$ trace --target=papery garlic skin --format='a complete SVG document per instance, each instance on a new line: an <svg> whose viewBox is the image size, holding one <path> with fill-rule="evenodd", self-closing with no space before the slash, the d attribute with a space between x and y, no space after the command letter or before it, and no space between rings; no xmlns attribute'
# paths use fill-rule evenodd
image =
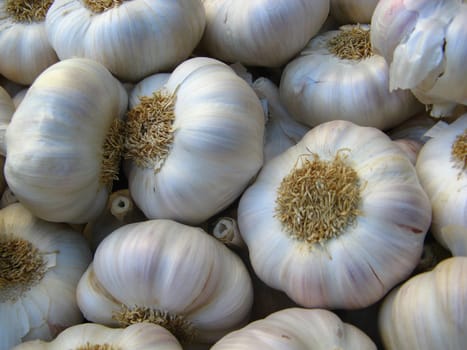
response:
<svg viewBox="0 0 467 350"><path fill-rule="evenodd" d="M37 339L50 340L64 328L83 322L83 317L77 305L75 293L78 282L91 260L91 252L84 237L73 230L66 225L46 222L35 217L20 204L16 203L0 210L0 243L2 254L8 254L5 242L11 239L25 240L31 243L33 248L37 249L43 260L43 272L38 272L38 280L23 290L18 289L12 298L11 291L8 286L8 276L2 276L2 281L0 285L0 350L7 350L23 341ZM10 266L9 272L13 271L19 266ZM8 259L8 255L2 255L2 259ZM7 262L3 260L2 265Z"/></svg>
<svg viewBox="0 0 467 350"><path fill-rule="evenodd" d="M125 328L111 328L98 324L88 323L84 323L67 328L63 331L54 339L48 342L38 340L25 342L16 346L11 350L42 350L65 349L88 349L149 350L182 350L181 346L174 336L164 328L150 323L140 323L131 325Z"/></svg>
<svg viewBox="0 0 467 350"><path fill-rule="evenodd" d="M35 18L21 21L13 16L6 8L14 1L2 0L0 3L0 48L0 74L13 81L25 85L31 84L38 75L48 67L57 62L58 58L54 50L48 40L45 28L45 18ZM18 1L13 7L28 9L35 6L40 7L45 7L50 6L51 1L29 1L25 0L23 5Z"/></svg>
<svg viewBox="0 0 467 350"><path fill-rule="evenodd" d="M200 0L139 0L111 2L111 7L102 12L95 12L86 6L84 1L76 0L55 0L46 16L46 28L49 40L56 51L60 59L75 57L86 57L100 62L121 80L136 82L153 73L170 70L189 56L201 38L205 25L205 13ZM88 3L105 5L98 0Z"/></svg>
<svg viewBox="0 0 467 350"><path fill-rule="evenodd" d="M13 100L6 90L0 86L0 153L2 156L6 156L5 133L8 126L11 120L11 118L16 108L14 104Z"/></svg>
<svg viewBox="0 0 467 350"><path fill-rule="evenodd" d="M136 147L143 143L144 137L139 128L134 128L130 131L132 144L127 147L125 167L131 196L148 219L170 219L189 224L199 224L225 208L236 199L256 174L263 163L264 116L261 104L253 89L227 65L215 59L200 57L185 61L175 69L166 83L161 88L160 81L155 81L148 77L134 87L138 91L152 90L151 94L141 97L148 98L159 92L166 99L172 99L173 111L169 112L172 122L167 128L167 138L155 138L154 142L164 142L167 154L161 155L160 151L154 149L154 155L147 156L148 151L138 152ZM130 111L141 105L133 105L134 98L130 96ZM143 117L147 119L157 114L148 114ZM145 149L153 149L154 141ZM171 142L160 141L173 137Z"/></svg>
<svg viewBox="0 0 467 350"><path fill-rule="evenodd" d="M365 24L370 23L373 12L379 0L330 0L330 15L340 23L343 24L358 24L356 23Z"/></svg>
<svg viewBox="0 0 467 350"><path fill-rule="evenodd" d="M430 199L433 210L433 216L431 226L431 231L437 240L454 255L467 255L467 179L465 141L464 139L463 154L453 155L453 150L459 137L467 135L467 113L450 124L437 124L436 131L431 133L432 138L423 145L418 156L416 166L418 176L423 187Z"/></svg>
<svg viewBox="0 0 467 350"><path fill-rule="evenodd" d="M361 127L347 121L331 121L311 129L300 142L264 165L255 181L242 195L238 209L238 222L241 234L248 247L252 266L258 277L271 287L284 291L299 305L306 307L317 307L351 309L366 307L378 300L397 283L405 279L417 264L422 251L424 238L431 222L431 205L419 182L414 168L406 154L400 149L382 132L375 128ZM298 235L294 238L278 215L276 202L279 198L278 191L286 176L298 169L303 169L300 163L307 159L316 165L315 156L329 164L340 156L347 168L352 168L357 177L359 198L354 216L348 216L351 208L338 210L339 204L349 202L329 189L334 183L323 186L322 180L312 185L327 188L327 192L322 195L309 185L289 203L301 203L301 198L305 198L305 190L322 203L336 203L331 207L310 207L302 216L292 215L294 222L305 223L304 217L311 216L310 222L320 224L326 234L332 232L329 227L323 228L324 219L331 216L353 218L350 224L341 226L337 234L328 238L317 231L318 239L307 241ZM304 207L300 205L289 212L301 211Z"/></svg>
<svg viewBox="0 0 467 350"><path fill-rule="evenodd" d="M423 109L423 105L417 101L410 91L389 91L389 69L384 57L373 53L368 53L366 57L358 58L342 58L331 52L329 45L330 41L352 30L368 31L367 27L350 25L326 32L312 39L300 54L286 65L283 71L279 87L281 100L296 120L311 127L333 120L347 120L362 126L369 126L384 130L394 127Z"/></svg>
<svg viewBox="0 0 467 350"><path fill-rule="evenodd" d="M453 350L464 349L467 342L467 324L465 316L467 309L467 285L466 281L467 271L467 257L452 257L442 261L431 271L419 274L411 278L403 284L392 291L384 300L380 310L378 323L385 349L392 350L429 350L448 349Z"/></svg>
<svg viewBox="0 0 467 350"><path fill-rule="evenodd" d="M90 59L74 58L56 63L41 74L31 86L23 100L16 110L6 131L6 143L8 155L5 166L5 174L8 185L22 203L38 217L52 222L85 223L95 217L104 209L109 193L109 180L104 163L107 156L103 150L112 125L122 119L126 110L128 97L120 82L114 78L104 66ZM119 162L119 157L114 161Z"/></svg>
<svg viewBox="0 0 467 350"><path fill-rule="evenodd" d="M467 31L465 24L467 17L467 2L460 0L435 1L427 0L381 0L374 11L371 24L372 32L371 42L375 50L385 58L390 68L389 81L390 90L401 89L410 89L421 102L433 106L430 113L434 117L441 117L450 116L457 103L467 105L467 84L464 78L467 74L465 63L467 55Z"/></svg>
<svg viewBox="0 0 467 350"><path fill-rule="evenodd" d="M219 241L199 228L191 227L169 220L148 220L143 222L125 225L114 231L101 242L96 251L93 262L80 280L77 290L78 304L86 319L109 326L118 326L123 319L115 316L125 311L121 308L147 308L156 312L168 313L168 318L178 322L165 325L180 341L205 342L213 342L231 330L244 325L247 320L252 303L253 294L251 282L248 272L240 259Z"/></svg>
<svg viewBox="0 0 467 350"><path fill-rule="evenodd" d="M377 350L376 346L370 338L355 326L343 322L337 315L330 311L321 309L288 308L274 313L263 319L253 322L246 326L225 336L213 346L211 350L245 350L262 348L272 350L298 350L311 349L315 350L342 349L348 349Z"/></svg>
<svg viewBox="0 0 467 350"><path fill-rule="evenodd" d="M266 1L260 0L247 1L229 0L202 0L206 13L206 26L200 46L210 56L230 63L237 62L247 65L269 67L278 67L286 63L303 48L306 44L319 30L327 18L329 11L329 0L270 0Z"/></svg>

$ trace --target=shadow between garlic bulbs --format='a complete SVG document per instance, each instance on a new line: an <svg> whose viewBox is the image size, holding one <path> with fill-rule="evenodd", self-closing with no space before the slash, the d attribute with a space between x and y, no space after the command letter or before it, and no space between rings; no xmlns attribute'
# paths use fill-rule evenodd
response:
<svg viewBox="0 0 467 350"><path fill-rule="evenodd" d="M431 207L427 196L419 183L415 169L406 154L381 131L371 127L361 127L347 121L332 121L318 126L309 131L300 142L264 165L254 184L249 187L241 197L238 210L238 222L241 234L248 247L253 268L257 275L269 286L283 291L298 304L304 306L349 309L365 307L377 301L395 285L406 278L417 264L423 248L423 242L431 220Z"/></svg>

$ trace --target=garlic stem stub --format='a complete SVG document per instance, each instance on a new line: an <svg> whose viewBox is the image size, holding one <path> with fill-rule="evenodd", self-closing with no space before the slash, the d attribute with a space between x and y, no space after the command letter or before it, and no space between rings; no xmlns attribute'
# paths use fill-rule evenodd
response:
<svg viewBox="0 0 467 350"><path fill-rule="evenodd" d="M84 0L55 0L50 8L45 20L48 39L61 60L73 57L83 57L98 61L122 81L137 82L154 73L168 71L187 59L200 40L205 26L205 14L201 0Z"/></svg>
<svg viewBox="0 0 467 350"><path fill-rule="evenodd" d="M181 343L211 343L233 329L242 326L247 322L253 299L253 293L251 279L242 261L222 243L201 229L185 225L169 220L147 220L147 221L124 225L112 232L98 245L93 261L81 278L77 290L78 304L87 320L112 327L125 327L132 324L146 321L160 325L169 330Z"/></svg>
<svg viewBox="0 0 467 350"><path fill-rule="evenodd" d="M313 128L297 144L265 164L254 182L241 197L238 210L238 222L241 234L248 247L253 268L259 278L272 287L283 291L300 306L352 309L365 307L377 301L395 285L407 277L416 265L422 252L423 242L431 221L431 209L429 201L418 180L415 169L407 155L380 130L370 127L362 127L347 121L332 121Z"/></svg>
<svg viewBox="0 0 467 350"><path fill-rule="evenodd" d="M83 322L83 317L77 305L75 293L78 282L91 260L91 252L84 237L65 225L47 222L35 217L18 202L0 210L0 350L7 350L23 341L37 339L50 340L65 328Z"/></svg>
<svg viewBox="0 0 467 350"><path fill-rule="evenodd" d="M346 25L338 29L325 32L313 38L295 59L291 60L283 70L279 86L281 100L289 112L297 121L312 127L322 123L334 120L346 120L362 126L369 126L384 130L394 127L418 112L423 111L423 105L419 103L410 91L389 91L389 68L384 58L374 53L370 40L371 33L368 25Z"/></svg>
<svg viewBox="0 0 467 350"><path fill-rule="evenodd" d="M0 74L13 81L24 85L28 85L32 83L37 76L48 67L58 61L58 57L48 40L45 27L45 17L53 1L51 0L2 0L0 3L0 48Z"/></svg>
<svg viewBox="0 0 467 350"><path fill-rule="evenodd" d="M125 159L124 168L132 198L148 219L170 219L192 225L200 224L231 204L242 192L263 164L264 117L261 104L253 89L226 64L212 58L198 57L185 61L173 71L167 81L163 83L165 77L150 76L136 85L133 90L143 92L136 100L132 92L126 124L126 136L123 155Z"/></svg>
<svg viewBox="0 0 467 350"><path fill-rule="evenodd" d="M6 145L8 156L5 165L5 175L8 185L22 203L37 216L45 220L54 222L85 223L97 217L104 208L114 180L118 179L118 174L124 138L122 128L124 124L122 120L127 109L128 97L120 82L114 78L106 68L97 62L81 58L73 58L58 62L47 69L33 83L15 112L6 132Z"/></svg>

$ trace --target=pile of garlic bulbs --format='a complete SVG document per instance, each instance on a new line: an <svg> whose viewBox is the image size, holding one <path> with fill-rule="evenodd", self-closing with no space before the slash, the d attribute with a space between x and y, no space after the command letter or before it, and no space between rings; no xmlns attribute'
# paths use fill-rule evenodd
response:
<svg viewBox="0 0 467 350"><path fill-rule="evenodd" d="M0 0L0 350L41 349L91 350L156 349L163 350L322 349L462 349L467 330L464 280L467 251L467 25L467 1L459 0Z"/></svg>

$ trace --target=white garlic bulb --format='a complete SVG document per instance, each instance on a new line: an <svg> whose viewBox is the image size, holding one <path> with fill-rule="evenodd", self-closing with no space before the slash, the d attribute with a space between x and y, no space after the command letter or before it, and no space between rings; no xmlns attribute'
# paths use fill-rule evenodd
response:
<svg viewBox="0 0 467 350"><path fill-rule="evenodd" d="M467 74L467 67L465 63L467 55L467 3L462 0L381 0L376 7L372 17L371 26L372 33L371 40L374 50L385 58L389 66L389 90L402 89L410 89L421 102L432 106L431 115L435 117L450 116L457 103L467 105L467 82L464 78Z"/></svg>
<svg viewBox="0 0 467 350"><path fill-rule="evenodd" d="M201 38L205 25L205 14L201 0L135 0L131 1L117 0L113 1L103 0L55 0L46 15L46 28L49 39L60 59L75 57L86 57L100 62L121 80L135 82L155 73L171 69L189 56Z"/></svg>
<svg viewBox="0 0 467 350"><path fill-rule="evenodd" d="M328 16L329 10L329 0L267 0L250 0L246 1L230 0L202 0L206 13L206 27L201 42L201 46L209 56L228 62L240 62L246 65L269 67L278 67L286 63L301 50L312 37L316 35Z"/></svg>
<svg viewBox="0 0 467 350"><path fill-rule="evenodd" d="M243 328L228 334L211 347L212 350L247 350L254 349L283 350L298 350L311 349L315 350L344 349L377 350L376 346L368 336L356 327L342 321L337 315L330 311L322 309L289 308L273 313L265 318L251 323Z"/></svg>
<svg viewBox="0 0 467 350"><path fill-rule="evenodd" d="M43 0L39 1L25 0L0 0L0 74L15 82L26 85L31 84L38 75L48 67L58 61L58 57L48 40L45 25L45 19L48 9L54 0Z"/></svg>
<svg viewBox="0 0 467 350"><path fill-rule="evenodd" d="M432 138L424 144L419 153L416 165L417 173L421 183L431 202L433 213L431 231L435 237L442 245L450 250L453 255L467 255L467 113L450 124L440 122L435 126L436 130L431 131Z"/></svg>
<svg viewBox="0 0 467 350"><path fill-rule="evenodd" d="M32 84L23 100L16 110L6 132L7 157L5 167L5 174L8 185L22 203L38 217L52 222L86 223L98 215L105 207L113 180L117 177L120 160L120 151L123 138L119 133L123 123L121 122L127 107L128 97L120 82L116 80L104 66L90 59L74 58L56 63L44 71Z"/></svg>
<svg viewBox="0 0 467 350"><path fill-rule="evenodd" d="M248 247L252 265L259 278L272 287L285 292L300 306L350 309L368 306L383 297L393 286L406 278L416 265L422 252L423 242L431 220L431 205L418 180L416 172L408 157L381 131L375 128L358 126L348 121L333 121L315 126L297 144L265 164L254 182L242 195L238 209L238 224L243 238Z"/></svg>
<svg viewBox="0 0 467 350"><path fill-rule="evenodd" d="M227 65L212 58L199 57L185 61L174 70L165 84L161 85L165 78L159 79L148 77L135 86L135 91L153 91L147 95L139 96L138 104L133 105L134 98L130 96L130 109L127 120L124 156L127 160L125 166L130 193L136 204L149 219L170 219L189 224L199 224L225 208L237 198L255 175L263 163L263 148L264 118L261 103L252 88Z"/></svg>
<svg viewBox="0 0 467 350"><path fill-rule="evenodd" d="M163 327L153 324L144 322L131 325L125 328L110 328L99 324L85 323L70 327L61 332L57 337L49 342L39 340L24 342L10 350L50 350L59 349L82 350L182 350L181 346L175 337Z"/></svg>
<svg viewBox="0 0 467 350"><path fill-rule="evenodd" d="M20 204L16 203L0 210L0 350L7 350L23 341L35 339L50 340L59 332L65 328L83 322L83 317L77 305L75 293L78 282L91 260L91 252L84 237L73 230L66 225L46 222L35 217Z"/></svg>
<svg viewBox="0 0 467 350"><path fill-rule="evenodd" d="M416 275L392 291L384 300L380 310L379 319L379 330L386 350L437 350L441 349L458 350L464 349L467 342L467 320L465 316L467 312L467 257L452 257L442 261L431 271Z"/></svg>
<svg viewBox="0 0 467 350"><path fill-rule="evenodd" d="M373 12L379 0L330 0L330 15L341 24L366 24L370 23Z"/></svg>
<svg viewBox="0 0 467 350"><path fill-rule="evenodd" d="M383 57L372 52L369 27L356 25L348 25L336 30L323 33L312 39L299 56L287 64L282 74L279 88L281 100L289 111L298 121L311 126L333 120L347 120L362 126L370 126L385 130L395 126L423 109L423 105L417 101L410 91L389 91L389 74L388 65Z"/></svg>
<svg viewBox="0 0 467 350"><path fill-rule="evenodd" d="M266 162L297 143L311 128L294 120L280 100L279 91L278 87L269 79L265 77L260 77L253 82L252 85L259 98L266 103L267 115L267 122L265 128L264 161Z"/></svg>
<svg viewBox="0 0 467 350"><path fill-rule="evenodd" d="M16 108L14 104L13 100L6 90L0 86L0 156L6 156L5 133L8 126L11 120L11 118Z"/></svg>
<svg viewBox="0 0 467 350"><path fill-rule="evenodd" d="M191 227L169 220L149 220L142 222L125 225L112 232L98 246L92 263L78 284L77 293L78 304L86 319L96 323L112 326L123 326L142 321L157 323L165 327L182 342L213 342L228 332L245 324L252 305L253 294L251 280L245 266L239 258L219 241L199 228Z"/></svg>

